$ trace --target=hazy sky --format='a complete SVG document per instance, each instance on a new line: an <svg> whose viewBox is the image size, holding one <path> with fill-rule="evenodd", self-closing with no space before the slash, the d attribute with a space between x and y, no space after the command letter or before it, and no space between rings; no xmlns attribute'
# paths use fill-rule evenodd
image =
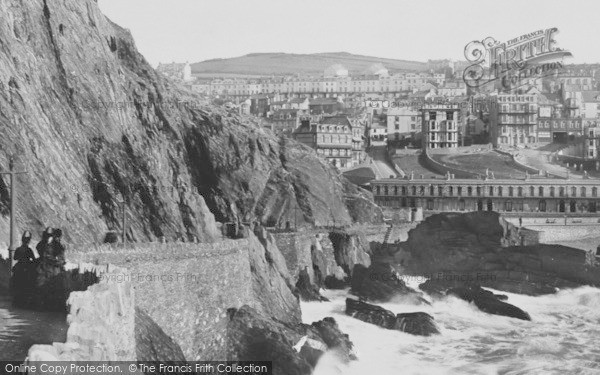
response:
<svg viewBox="0 0 600 375"><path fill-rule="evenodd" d="M132 32L139 49L154 67L160 62L196 62L212 58L233 57L255 52L284 52L295 53L338 52L343 51L362 55L423 61L440 58L463 59L464 46L471 41L489 36L504 41L541 29L556 27L560 30L555 39L558 47L568 50L575 56L565 62L600 62L600 41L596 40L600 32L600 0L511 0L493 1L471 0L410 0L210 0L99 0L100 7L109 18Z"/></svg>

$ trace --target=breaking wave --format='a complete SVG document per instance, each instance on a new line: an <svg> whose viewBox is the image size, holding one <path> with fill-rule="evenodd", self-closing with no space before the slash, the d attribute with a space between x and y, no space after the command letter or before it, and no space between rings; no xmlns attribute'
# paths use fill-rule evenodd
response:
<svg viewBox="0 0 600 375"><path fill-rule="evenodd" d="M401 332L383 329L344 315L346 297L351 296L347 291L324 291L323 294L331 301L302 303L303 319L307 324L330 315L335 318L343 332L347 333L354 344L359 360L346 365L338 364L334 356L324 355L315 370L314 375L361 374L485 374L600 374L600 288L582 287L577 289L563 290L553 295L533 297L496 291L509 297L508 302L521 308L531 315L533 321L526 321L488 314L480 311L473 305L454 297L434 300L431 306L397 303L384 303L379 305L396 313L419 311L426 312L434 316L442 334L428 337L415 336Z"/></svg>

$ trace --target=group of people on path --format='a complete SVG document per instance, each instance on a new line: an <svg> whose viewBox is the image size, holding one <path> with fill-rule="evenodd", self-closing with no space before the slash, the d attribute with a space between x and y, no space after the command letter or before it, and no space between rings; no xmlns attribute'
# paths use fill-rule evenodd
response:
<svg viewBox="0 0 600 375"><path fill-rule="evenodd" d="M30 231L25 231L22 236L22 243L20 247L16 249L13 258L17 262L12 269L11 288L14 304L22 306L27 306L36 303L36 296L51 284L62 282L60 277L64 270L65 260L65 248L62 242L62 230L48 227L43 233L40 240L36 247L37 257L30 246L32 237Z"/></svg>

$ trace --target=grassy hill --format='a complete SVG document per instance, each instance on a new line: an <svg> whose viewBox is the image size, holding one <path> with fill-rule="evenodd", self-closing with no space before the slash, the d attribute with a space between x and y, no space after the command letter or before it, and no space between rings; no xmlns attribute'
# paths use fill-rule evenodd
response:
<svg viewBox="0 0 600 375"><path fill-rule="evenodd" d="M425 62L390 59L350 54L345 52L336 53L297 54L279 53L256 53L228 59L214 59L192 64L192 72L196 75L204 76L221 75L225 76L238 75L282 75L299 73L310 75L322 75L325 68L333 64L339 63L346 67L352 74L360 74L373 63L382 63L389 71L400 70L425 70Z"/></svg>

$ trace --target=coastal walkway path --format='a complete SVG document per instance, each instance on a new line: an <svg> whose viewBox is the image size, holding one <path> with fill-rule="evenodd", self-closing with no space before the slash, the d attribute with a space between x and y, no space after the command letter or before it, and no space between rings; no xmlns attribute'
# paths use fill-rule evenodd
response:
<svg viewBox="0 0 600 375"><path fill-rule="evenodd" d="M54 342L66 342L67 328L66 313L52 312L42 312L22 309L14 307L8 291L8 268L4 261L0 261L0 361L22 361L26 358L29 348L35 344L51 344Z"/></svg>

